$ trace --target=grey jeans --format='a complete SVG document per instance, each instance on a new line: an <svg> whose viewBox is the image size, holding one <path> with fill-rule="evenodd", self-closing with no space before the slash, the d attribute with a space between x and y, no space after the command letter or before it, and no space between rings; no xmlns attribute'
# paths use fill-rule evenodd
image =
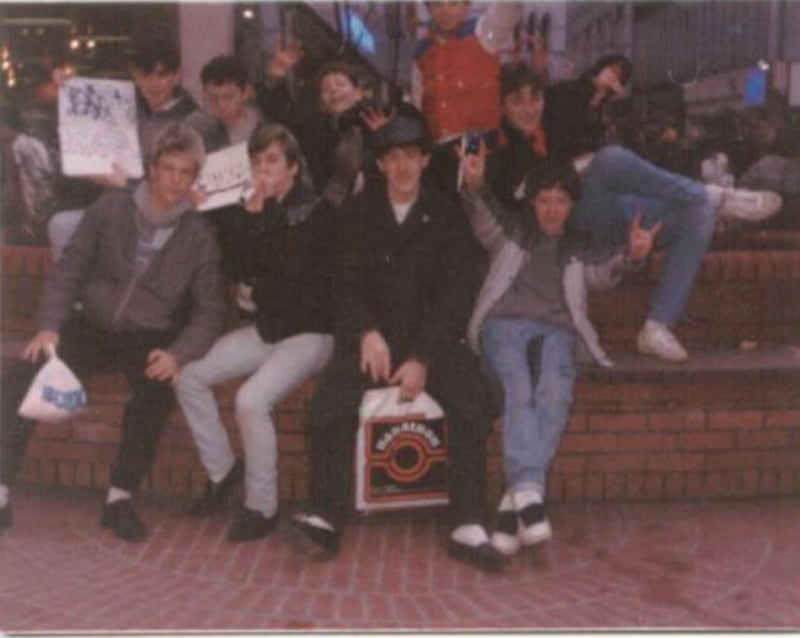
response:
<svg viewBox="0 0 800 638"><path fill-rule="evenodd" d="M255 326L248 326L225 335L216 341L205 357L188 365L182 370L176 388L177 398L188 423L202 462L211 480L218 483L233 467L235 459L227 433L221 421L212 386L243 375L250 375L236 393L235 412L243 443L245 459L245 507L271 517L278 509L276 432L271 413L278 402L325 366L333 351L334 339L330 334L302 333L275 343L264 343Z"/></svg>

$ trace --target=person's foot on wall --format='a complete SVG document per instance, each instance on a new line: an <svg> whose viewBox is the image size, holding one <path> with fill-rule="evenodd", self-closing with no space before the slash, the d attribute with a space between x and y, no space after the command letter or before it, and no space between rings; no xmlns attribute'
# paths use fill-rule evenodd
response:
<svg viewBox="0 0 800 638"><path fill-rule="evenodd" d="M637 348L640 353L651 355L670 362L681 362L688 359L688 353L671 331L664 324L651 320L647 320L637 336Z"/></svg>

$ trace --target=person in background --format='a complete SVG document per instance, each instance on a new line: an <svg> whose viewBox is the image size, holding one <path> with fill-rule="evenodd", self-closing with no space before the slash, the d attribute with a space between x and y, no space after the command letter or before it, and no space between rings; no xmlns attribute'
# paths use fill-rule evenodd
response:
<svg viewBox="0 0 800 638"><path fill-rule="evenodd" d="M248 142L256 190L245 204L220 211L217 221L226 270L235 281L247 280L253 283L254 322L221 337L204 357L184 368L176 387L178 399L209 477L204 495L194 503L191 513L205 517L219 510L232 487L245 478L245 499L227 533L229 542L256 540L272 532L278 520L278 477L276 432L271 413L280 400L320 370L327 362L333 350L331 299L332 253L335 218L324 201L300 180L301 153L297 141L284 126L273 124L260 127ZM235 458L213 394L212 386L243 375L250 375L238 390L235 401L236 417L244 443L245 465Z"/></svg>
<svg viewBox="0 0 800 638"><path fill-rule="evenodd" d="M137 43L129 60L130 75L136 87L137 111L137 126L140 148L144 165L148 165L154 140L158 132L168 123L181 122L198 109L192 97L180 86L181 71L180 55L176 44L161 39ZM75 209L60 212L53 216L48 226L48 236L55 261L58 260L84 214L84 209ZM111 174L90 178L104 188L133 188L137 182L127 180L121 169L116 168Z"/></svg>
<svg viewBox="0 0 800 638"><path fill-rule="evenodd" d="M183 366L204 355L226 324L226 307L219 249L209 222L193 212L188 195L205 156L201 139L189 126L169 123L154 140L148 166L148 177L132 191L117 189L106 191L86 212L56 268L52 270L46 283L37 317L38 331L3 378L0 429L0 527L13 524L8 489L19 469L35 422L17 415L17 410L39 367L36 363L51 346L79 378L108 368L124 373L132 393L123 410L120 442L100 523L121 540L133 542L146 538L146 528L132 504L132 496L152 463L162 428L175 403L172 384ZM75 302L82 302L82 312L75 312Z"/></svg>
<svg viewBox="0 0 800 638"><path fill-rule="evenodd" d="M680 318L713 233L717 217L756 222L769 218L779 210L782 204L781 196L769 191L756 192L701 183L656 167L629 150L617 145L606 145L602 111L606 102L614 97L623 97L632 72L631 62L619 54L602 57L586 74L577 79L552 86L546 92L544 122L550 157L572 162L581 178L582 197L575 205L570 221L578 229L589 233L597 244L611 249L624 245L632 220L641 218L643 228L652 228L663 222L664 227L657 239L657 247L668 250L664 274L652 295L647 318L637 336L637 347L640 352L673 362L685 361L690 355L671 330Z"/></svg>
<svg viewBox="0 0 800 638"><path fill-rule="evenodd" d="M470 17L472 4L468 2L425 2L431 20L426 34L416 42L411 77L411 103L423 112L436 145L433 154L429 176L439 188L447 192L455 192L458 161L454 148L466 132L478 132L486 134L499 128L500 122L500 86L498 81L502 52L512 50L513 30L521 18L520 4L512 2L495 2L488 4L480 18Z"/></svg>

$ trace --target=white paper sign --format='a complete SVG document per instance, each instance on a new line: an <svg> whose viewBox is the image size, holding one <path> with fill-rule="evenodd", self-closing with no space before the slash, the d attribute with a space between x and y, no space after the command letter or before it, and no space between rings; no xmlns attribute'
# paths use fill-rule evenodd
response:
<svg viewBox="0 0 800 638"><path fill-rule="evenodd" d="M195 184L196 188L204 192L207 198L205 202L197 208L201 211L209 210L239 202L245 191L250 186L252 177L249 157L247 150L247 142L242 142L207 155L201 172Z"/></svg>
<svg viewBox="0 0 800 638"><path fill-rule="evenodd" d="M72 176L106 175L112 172L112 164L118 164L128 178L140 178L144 175L137 128L135 89L133 82L74 77L59 88L59 134L64 175Z"/></svg>

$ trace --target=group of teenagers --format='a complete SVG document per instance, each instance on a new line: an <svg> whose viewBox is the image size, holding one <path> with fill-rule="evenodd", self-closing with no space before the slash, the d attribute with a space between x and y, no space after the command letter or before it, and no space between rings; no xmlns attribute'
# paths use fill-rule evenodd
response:
<svg viewBox="0 0 800 638"><path fill-rule="evenodd" d="M141 541L148 533L131 500L152 463L161 431L177 400L209 478L204 493L191 505L191 515L208 517L221 511L240 482L245 496L226 533L230 542L257 540L275 531L279 518L277 443L273 414L280 401L312 377L317 379L307 416L310 480L308 509L291 517L290 537L302 552L317 559L336 557L352 505L352 479L359 406L367 389L397 385L401 402L426 392L442 406L448 422L449 555L487 572L501 571L518 548L543 542L553 534L546 510L547 473L569 418L578 352L605 366L612 366L587 315L587 289L612 287L657 247L666 250L665 268L636 343L640 352L677 362L689 356L670 329L680 316L719 215L758 222L778 211L779 196L707 185L662 170L625 149L604 143L603 104L624 94L633 69L624 56L608 55L580 78L547 87L524 63L500 64L505 38L518 18L516 5L497 2L476 20L465 2L430 2L430 34L417 44L410 101L391 110L365 105L366 90L354 68L339 62L326 64L317 76L319 103L312 116L299 115L285 81L302 54L293 44L277 50L257 91L237 59L219 55L202 68L205 113L179 88L180 62L174 50L149 43L132 56L131 73L139 95L139 132L148 177L133 184L117 173L95 179L105 190L89 207L55 215L49 228L57 260L45 285L37 319L39 331L3 377L0 473L0 529L13 523L8 487L18 473L34 424L16 411L49 346L82 378L100 370L119 369L131 385L100 523L123 541ZM196 212L205 194L192 188L207 152L247 140L253 182L240 203L208 212ZM494 517L485 512L486 437L496 416L501 415L505 490ZM241 377L234 406L245 459L237 459L213 392L218 384ZM230 332L229 310L235 310L237 327Z"/></svg>

